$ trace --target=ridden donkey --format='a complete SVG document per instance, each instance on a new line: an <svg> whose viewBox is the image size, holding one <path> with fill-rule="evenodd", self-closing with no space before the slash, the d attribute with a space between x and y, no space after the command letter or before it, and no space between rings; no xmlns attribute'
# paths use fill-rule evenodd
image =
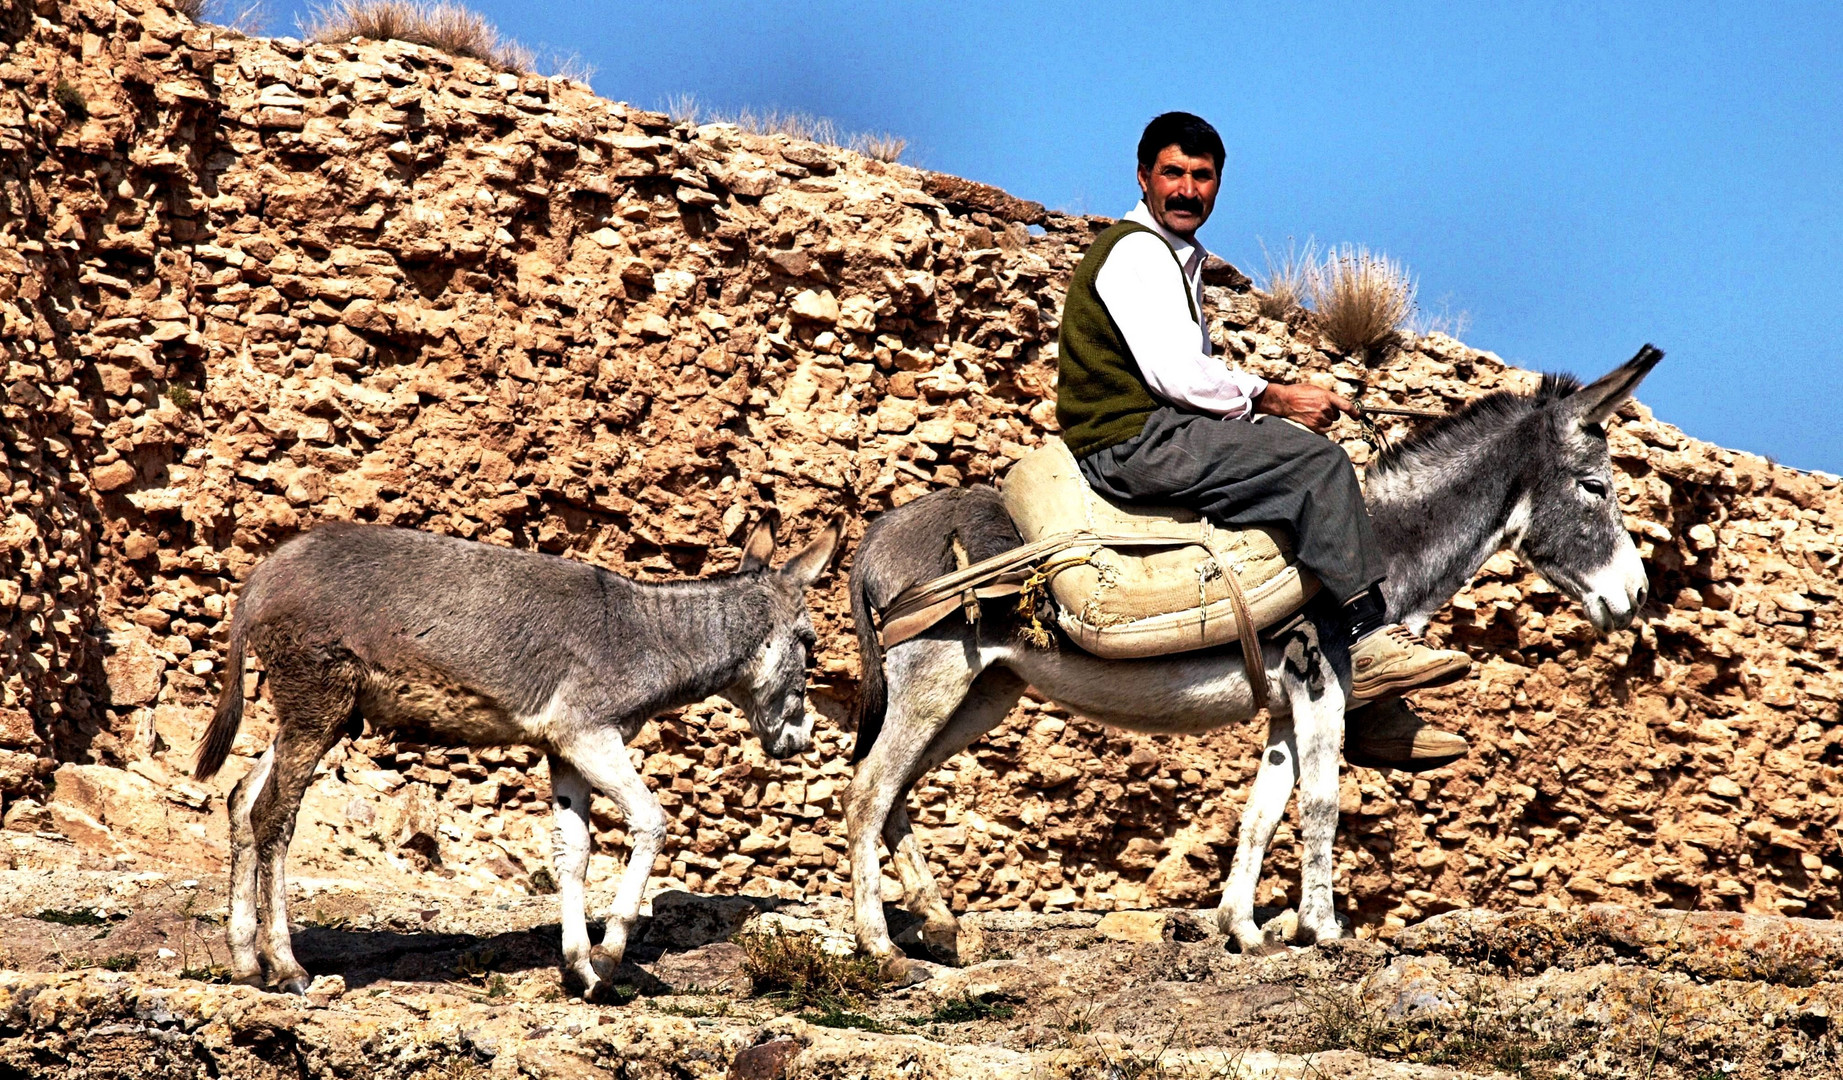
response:
<svg viewBox="0 0 1843 1080"><path fill-rule="evenodd" d="M230 794L232 976L302 993L309 978L292 953L285 901L285 861L300 803L320 757L345 733L357 734L365 723L431 743L482 746L526 743L547 753L559 841L564 985L590 999L605 991L622 956L667 825L662 809L629 760L627 744L650 716L721 693L742 708L770 757L787 758L811 746L804 682L816 640L803 594L828 567L841 531L836 520L778 571L768 567L775 540L767 523L751 532L738 573L707 580L643 585L584 563L408 530L346 523L327 523L282 545L248 578L232 624L223 690L193 775L208 779L224 764L239 726L244 703L241 677L246 648L264 661L278 718L274 741ZM625 819L632 845L600 946L590 947L582 898L591 845L590 789L612 796Z"/></svg>
<svg viewBox="0 0 1843 1080"><path fill-rule="evenodd" d="M953 616L882 653L873 616L906 587L954 570L953 537L976 562L1021 543L996 491L979 487L933 492L872 522L855 557L851 580L853 614L864 662L854 774L846 802L858 943L899 980L925 977L925 968L899 955L890 939L880 899L878 837L886 843L903 885L905 907L923 919L923 943L943 958L957 958L958 922L942 898L903 805L914 782L1004 720L1027 685L1073 711L1113 726L1150 733L1197 733L1249 719L1258 713L1238 646L1128 662L1099 659L1059 639L1047 649L1026 642L1010 601L990 601L977 624ZM1419 630L1493 552L1507 547L1579 602L1601 632L1629 625L1646 594L1646 575L1612 492L1612 470L1603 424L1663 355L1648 346L1636 358L1587 387L1566 376L1546 376L1534 395L1494 392L1380 455L1368 472L1366 499L1386 559L1389 618ZM1272 949L1253 919L1253 902L1262 860L1295 783L1300 784L1304 852L1297 939L1304 944L1342 936L1333 903L1333 843L1337 822L1338 759L1349 676L1347 643L1335 613L1322 601L1264 643L1271 711L1266 747L1240 823L1238 846L1222 896L1218 920L1244 951Z"/></svg>

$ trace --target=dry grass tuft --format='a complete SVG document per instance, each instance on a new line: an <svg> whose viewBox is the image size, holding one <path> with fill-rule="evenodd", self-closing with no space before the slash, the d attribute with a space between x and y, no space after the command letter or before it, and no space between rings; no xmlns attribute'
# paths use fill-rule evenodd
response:
<svg viewBox="0 0 1843 1080"><path fill-rule="evenodd" d="M172 0L175 9L196 24L210 24L239 32L247 36L260 35L269 20L268 0Z"/></svg>
<svg viewBox="0 0 1843 1080"><path fill-rule="evenodd" d="M1573 1073L1563 1063L1593 1042L1592 1036L1576 1028L1547 1023L1536 1011L1510 997L1496 981L1477 980L1459 989L1461 999L1449 1010L1422 1017L1398 1017L1365 1003L1361 986L1312 990L1302 997L1309 1009L1300 1052L1311 1053L1334 1049L1350 1049L1371 1057L1471 1070L1491 1069L1525 1080L1562 1080Z"/></svg>
<svg viewBox="0 0 1843 1080"><path fill-rule="evenodd" d="M316 8L301 30L309 40L324 42L344 41L356 37L378 40L398 40L432 47L452 55L476 58L512 71L531 71L537 64L533 51L511 39L501 38L495 26L479 13L449 0L335 0Z"/></svg>
<svg viewBox="0 0 1843 1080"><path fill-rule="evenodd" d="M1470 328L1471 320L1469 312L1462 310L1456 312L1451 309L1450 297L1443 297L1437 312L1418 306L1409 323L1409 331L1418 337L1425 337L1436 333L1459 339Z"/></svg>
<svg viewBox="0 0 1843 1080"><path fill-rule="evenodd" d="M897 162L907 147L907 139L890 133L848 133L831 119L796 110L742 108L732 111L709 109L692 94L675 94L662 100L658 108L678 124L715 123L731 124L748 133L765 136L776 135L848 149L869 158L885 162Z"/></svg>
<svg viewBox="0 0 1843 1080"><path fill-rule="evenodd" d="M713 112L705 122L730 123L748 132L759 135L784 135L790 138L838 146L844 146L845 138L834 121L828 118L793 110L768 109L759 111L747 107L730 113Z"/></svg>
<svg viewBox="0 0 1843 1080"><path fill-rule="evenodd" d="M550 77L581 83L585 85L589 84L597 69L573 51L566 53L552 53L544 66L549 71Z"/></svg>
<svg viewBox="0 0 1843 1080"><path fill-rule="evenodd" d="M1416 282L1397 261L1362 246L1345 245L1329 252L1314 276L1312 291L1319 329L1343 354L1358 354L1384 344L1405 327L1415 308Z"/></svg>
<svg viewBox="0 0 1843 1080"><path fill-rule="evenodd" d="M1257 286L1261 294L1256 299L1257 310L1265 317L1283 320L1293 311L1304 306L1313 293L1315 276L1318 270L1316 241L1309 237L1301 249L1290 236L1284 254L1278 257L1260 241L1266 269Z"/></svg>
<svg viewBox="0 0 1843 1080"><path fill-rule="evenodd" d="M675 124L698 124L703 111L702 105L693 94L681 93L668 96L660 102L658 111L664 112Z"/></svg>
<svg viewBox="0 0 1843 1080"><path fill-rule="evenodd" d="M775 928L763 930L752 929L739 932L732 940L744 950L743 972L752 980L755 996L772 995L783 999L791 1007L815 1006L836 1011L855 1006L865 997L874 994L882 984L877 961L871 957L835 954L826 949L818 936L792 933Z"/></svg>
<svg viewBox="0 0 1843 1080"><path fill-rule="evenodd" d="M889 133L861 133L852 137L849 148L868 158L889 163L898 162L907 145L906 139Z"/></svg>

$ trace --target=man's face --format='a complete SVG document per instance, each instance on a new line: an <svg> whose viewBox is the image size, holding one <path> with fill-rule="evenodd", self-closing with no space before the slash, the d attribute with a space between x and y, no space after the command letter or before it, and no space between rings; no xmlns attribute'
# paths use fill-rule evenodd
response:
<svg viewBox="0 0 1843 1080"><path fill-rule="evenodd" d="M1138 168L1138 180L1150 213L1167 230L1189 240L1212 212L1220 184L1219 170L1210 156L1189 156L1174 144L1164 148L1149 168L1143 165Z"/></svg>

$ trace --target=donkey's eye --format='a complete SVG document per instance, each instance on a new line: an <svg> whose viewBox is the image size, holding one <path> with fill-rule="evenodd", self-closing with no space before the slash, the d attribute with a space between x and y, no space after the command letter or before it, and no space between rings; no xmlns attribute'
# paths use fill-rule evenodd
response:
<svg viewBox="0 0 1843 1080"><path fill-rule="evenodd" d="M1585 478L1580 481L1580 486L1588 493L1596 497L1604 497L1608 491L1607 485L1602 480L1595 478Z"/></svg>

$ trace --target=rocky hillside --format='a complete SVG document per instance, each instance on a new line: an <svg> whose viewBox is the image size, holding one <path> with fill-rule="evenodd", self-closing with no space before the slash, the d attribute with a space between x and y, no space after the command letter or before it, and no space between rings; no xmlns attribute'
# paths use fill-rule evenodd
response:
<svg viewBox="0 0 1843 1080"><path fill-rule="evenodd" d="M6 363L0 527L0 794L15 863L213 865L223 856L221 787L180 780L222 676L222 626L240 578L279 541L325 518L395 523L578 557L648 580L730 569L749 521L778 506L795 541L836 510L855 522L939 486L988 481L1053 430L1054 334L1065 278L1102 220L1059 215L981 184L716 125L694 128L595 96L580 84L506 73L402 43L304 44L196 26L154 0L0 0L0 344ZM1373 935L1450 908L1565 908L1591 901L1833 917L1843 905L1839 843L1838 481L1695 441L1634 405L1612 432L1620 489L1658 597L1635 628L1602 640L1555 591L1500 555L1434 631L1480 659L1472 680L1420 700L1477 747L1467 761L1423 778L1347 769L1338 886L1361 932ZM1006 726L918 788L915 820L938 871L963 909L1145 907L1209 902L1223 873L1258 731L1181 740L1125 736L1029 703ZM728 708L701 705L650 727L636 746L675 823L656 885L705 893L814 898L843 892L844 709L857 665L839 579L817 601L822 643L819 749L800 762L769 763ZM525 750L468 753L367 739L336 749L311 797L297 862L305 871L411 882L438 872L503 897L543 885L543 766ZM1278 378L1311 378L1402 405L1445 406L1535 377L1441 335L1407 341L1372 367L1335 353L1309 323L1260 318L1243 276L1213 269L1212 328L1233 361ZM1283 835L1262 902L1283 898L1296 876ZM1638 344L1612 341L1578 366L1596 375ZM260 708L236 749L255 753L267 735ZM620 850L619 822L598 817L602 840Z"/></svg>

